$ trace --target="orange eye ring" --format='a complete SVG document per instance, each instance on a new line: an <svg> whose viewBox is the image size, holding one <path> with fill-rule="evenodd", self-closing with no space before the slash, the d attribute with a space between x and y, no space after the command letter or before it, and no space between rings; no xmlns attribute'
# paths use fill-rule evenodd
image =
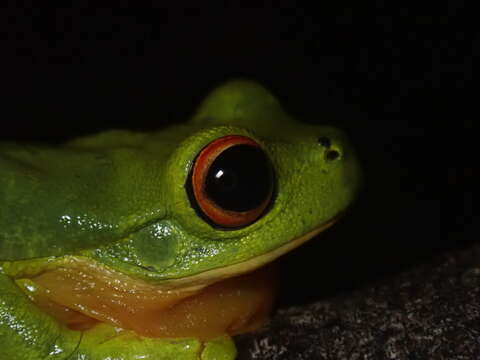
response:
<svg viewBox="0 0 480 360"><path fill-rule="evenodd" d="M259 144L250 138L239 135L227 135L213 141L203 148L197 156L192 167L187 185L187 190L192 205L203 218L213 226L232 229L246 226L254 222L264 213L271 201L273 193L273 169L267 156Z"/></svg>

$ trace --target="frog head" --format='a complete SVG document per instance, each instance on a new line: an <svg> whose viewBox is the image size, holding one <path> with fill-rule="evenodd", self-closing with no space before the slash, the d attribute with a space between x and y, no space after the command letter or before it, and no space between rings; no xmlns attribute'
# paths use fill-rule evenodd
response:
<svg viewBox="0 0 480 360"><path fill-rule="evenodd" d="M360 178L358 164L354 151L343 133L333 127L303 124L288 115L270 93L260 85L246 81L232 81L218 88L207 97L191 121L142 138L142 150L152 161L135 174L140 182L148 177L139 174L155 167L158 175L147 181L157 189L150 192L149 205L144 207L154 215L120 241L87 252L88 256L137 276L158 280L173 287L207 283L253 270L296 247L334 223L351 203L357 191Z"/></svg>

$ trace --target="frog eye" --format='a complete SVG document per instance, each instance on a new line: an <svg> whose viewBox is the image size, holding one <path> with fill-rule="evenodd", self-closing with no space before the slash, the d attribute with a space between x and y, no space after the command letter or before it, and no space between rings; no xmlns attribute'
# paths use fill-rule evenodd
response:
<svg viewBox="0 0 480 360"><path fill-rule="evenodd" d="M267 155L258 143L248 137L237 135L229 135L214 140L202 149L195 159L186 187L192 205L207 222L214 226L225 228L239 228L253 223L264 213L271 201L273 192L274 182L272 165Z"/></svg>

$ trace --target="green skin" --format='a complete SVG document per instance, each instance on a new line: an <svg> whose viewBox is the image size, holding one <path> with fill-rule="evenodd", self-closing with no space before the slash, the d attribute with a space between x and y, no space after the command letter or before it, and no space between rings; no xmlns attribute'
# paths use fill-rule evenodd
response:
<svg viewBox="0 0 480 360"><path fill-rule="evenodd" d="M213 91L189 122L149 134L114 130L75 140L59 148L10 144L0 144L0 198L3 205L0 209L0 348L4 359L28 360L79 359L85 360L182 359L234 359L236 351L232 339L227 335L205 342L193 338L171 339L144 338L128 330L117 336L112 325L102 324L84 332L70 330L40 310L17 285L15 279L37 274L48 267L55 267L65 259L73 257L90 260L137 278L156 284L174 287L184 279L216 269L223 269L228 273L229 265L240 264L271 252L328 223L345 210L352 201L358 187L360 175L355 155L342 133L334 128L302 124L285 114L273 96L261 86L247 81L231 81ZM217 138L231 134L249 136L261 145L273 163L276 185L274 200L268 211L255 222L243 228L228 230L213 227L202 219L192 207L185 189L185 184L194 159L201 149ZM317 140L324 135L332 142L329 148ZM333 150L340 155L335 159L329 158L326 153ZM215 281L215 271L211 272L209 281Z"/></svg>

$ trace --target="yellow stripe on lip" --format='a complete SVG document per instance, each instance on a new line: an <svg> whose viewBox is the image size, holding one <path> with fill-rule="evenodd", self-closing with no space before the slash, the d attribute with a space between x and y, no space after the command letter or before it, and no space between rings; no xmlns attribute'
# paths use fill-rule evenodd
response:
<svg viewBox="0 0 480 360"><path fill-rule="evenodd" d="M220 280L244 274L255 270L266 264L270 263L282 255L287 253L296 248L325 230L338 221L342 214L339 214L326 223L299 237L269 252L245 261L223 267L210 270L194 275L179 279L165 280L162 284L169 289L193 291Z"/></svg>

